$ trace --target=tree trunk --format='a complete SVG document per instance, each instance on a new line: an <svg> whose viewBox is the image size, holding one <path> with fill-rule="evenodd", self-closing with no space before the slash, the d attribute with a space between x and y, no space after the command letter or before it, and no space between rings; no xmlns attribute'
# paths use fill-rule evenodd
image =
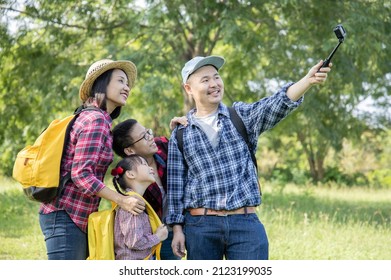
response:
<svg viewBox="0 0 391 280"><path fill-rule="evenodd" d="M297 137L301 144L306 155L308 163L309 163L310 171L311 176L314 182L318 182L324 178L324 155L325 154L320 151L314 152L314 149L312 144L310 140L306 140L309 138L304 133L300 131L301 132L297 132Z"/></svg>
<svg viewBox="0 0 391 280"><path fill-rule="evenodd" d="M317 154L316 163L317 169L316 167L317 173L317 181L319 181L323 180L325 172L324 167L324 157L323 153L319 152Z"/></svg>

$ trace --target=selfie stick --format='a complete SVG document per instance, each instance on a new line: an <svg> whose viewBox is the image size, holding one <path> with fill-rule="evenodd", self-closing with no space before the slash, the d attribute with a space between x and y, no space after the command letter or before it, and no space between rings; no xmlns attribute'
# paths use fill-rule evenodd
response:
<svg viewBox="0 0 391 280"><path fill-rule="evenodd" d="M337 37L339 40L338 44L337 45L330 54L324 61L322 65L319 69L323 67L328 67L334 54L337 50L338 48L343 42L346 36L346 32L342 25L340 24L334 28L334 32ZM319 70L318 71L319 73Z"/></svg>

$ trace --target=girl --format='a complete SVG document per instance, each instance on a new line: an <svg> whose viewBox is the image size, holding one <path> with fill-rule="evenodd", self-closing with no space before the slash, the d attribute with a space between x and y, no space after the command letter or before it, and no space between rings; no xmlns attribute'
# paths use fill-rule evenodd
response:
<svg viewBox="0 0 391 280"><path fill-rule="evenodd" d="M159 219L153 209L147 204L148 215L144 212L138 215L130 213L121 207L117 208L116 213L114 227L114 247L116 260L134 260L153 259L154 252L152 249L168 237L168 231L165 225L161 224ZM116 168L112 170L114 188L121 194L132 191L142 196L149 185L155 182L155 175L152 167L150 167L145 159L139 155L133 154L123 159L118 163ZM158 221L154 224L160 224L157 228L155 233L152 232L150 221L148 214L153 217Z"/></svg>

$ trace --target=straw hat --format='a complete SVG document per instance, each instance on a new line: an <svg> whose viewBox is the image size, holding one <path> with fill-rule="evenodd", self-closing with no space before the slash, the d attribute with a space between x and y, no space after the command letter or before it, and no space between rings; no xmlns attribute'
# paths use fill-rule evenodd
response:
<svg viewBox="0 0 391 280"><path fill-rule="evenodd" d="M90 97L91 89L93 84L98 77L105 72L111 69L119 69L123 70L126 74L128 79L129 84L129 88L132 88L137 77L137 69L133 62L129 61L122 60L118 61L114 61L109 59L104 59L96 62L91 65L88 70L85 79L80 87L79 93L80 99L84 102Z"/></svg>

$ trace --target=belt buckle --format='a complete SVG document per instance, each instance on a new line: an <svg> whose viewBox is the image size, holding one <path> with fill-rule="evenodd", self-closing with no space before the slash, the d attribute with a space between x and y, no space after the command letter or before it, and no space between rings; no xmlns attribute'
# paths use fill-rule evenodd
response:
<svg viewBox="0 0 391 280"><path fill-rule="evenodd" d="M220 210L219 212L218 210L216 216L224 217L228 216L227 210Z"/></svg>

